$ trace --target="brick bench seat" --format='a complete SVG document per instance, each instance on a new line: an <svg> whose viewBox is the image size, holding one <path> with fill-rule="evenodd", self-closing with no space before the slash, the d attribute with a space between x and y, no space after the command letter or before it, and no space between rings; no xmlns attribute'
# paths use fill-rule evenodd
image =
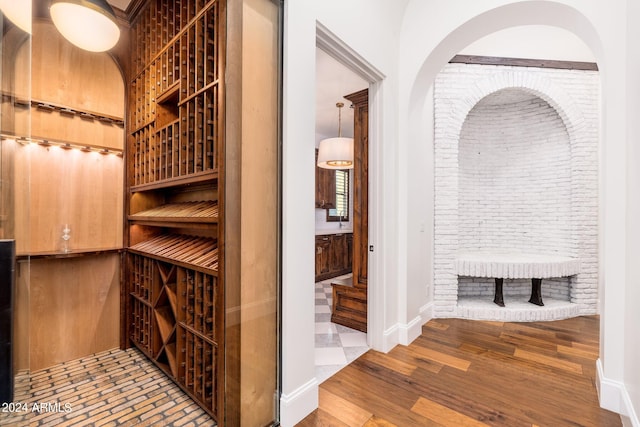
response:
<svg viewBox="0 0 640 427"><path fill-rule="evenodd" d="M545 278L567 277L580 273L580 259L551 254L546 255L540 254L531 254L514 251L469 251L458 253L455 262L455 272L458 276L479 277L491 277L495 279L495 294L494 301L497 305L504 306L504 301L502 293L503 278L516 279L532 279L532 292L530 302L539 306L543 305L541 294L541 281Z"/></svg>

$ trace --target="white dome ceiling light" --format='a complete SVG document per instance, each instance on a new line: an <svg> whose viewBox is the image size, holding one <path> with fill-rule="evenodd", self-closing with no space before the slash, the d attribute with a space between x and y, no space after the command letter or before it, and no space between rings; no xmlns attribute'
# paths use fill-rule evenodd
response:
<svg viewBox="0 0 640 427"><path fill-rule="evenodd" d="M50 13L55 26L65 38L73 44L85 50L95 52L102 52L111 49L119 41L120 30L116 22L116 17L110 5L105 0L51 0Z"/></svg>
<svg viewBox="0 0 640 427"><path fill-rule="evenodd" d="M32 29L32 1L27 1L5 0L0 0L0 9L5 16L18 27L31 35Z"/></svg>

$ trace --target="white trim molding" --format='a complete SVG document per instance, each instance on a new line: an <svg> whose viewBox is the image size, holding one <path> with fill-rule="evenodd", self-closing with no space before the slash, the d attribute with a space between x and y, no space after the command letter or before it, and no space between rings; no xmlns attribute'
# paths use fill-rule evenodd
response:
<svg viewBox="0 0 640 427"><path fill-rule="evenodd" d="M383 332L382 343L382 347L376 350L386 353L395 347L399 342L399 324L397 323L392 326Z"/></svg>
<svg viewBox="0 0 640 427"><path fill-rule="evenodd" d="M382 169L380 159L385 158L382 154L383 146L383 111L384 107L383 96L383 82L387 76L320 22L316 20L316 46L358 75L369 82L369 206L368 210L369 218L369 228L368 243L376 248L374 252L369 252L368 279L368 326L367 341L370 347L378 351L387 352L398 343L397 326L393 326L385 331L383 319L386 318L384 262L379 261L384 257L384 219L382 215L384 207L384 198L382 182Z"/></svg>
<svg viewBox="0 0 640 427"><path fill-rule="evenodd" d="M636 413L632 402L624 383L619 381L608 379L604 375L601 359L598 359L596 363L597 371L597 379L596 384L598 392L600 405L603 408L615 412L628 419L633 427L640 427L640 421Z"/></svg>
<svg viewBox="0 0 640 427"><path fill-rule="evenodd" d="M398 325L398 334L399 344L408 345L418 337L420 336L421 332L421 328L423 324L421 315L417 316L408 323Z"/></svg>
<svg viewBox="0 0 640 427"><path fill-rule="evenodd" d="M382 81L386 76L349 46L324 25L320 22L316 20L316 46L353 71L363 78L371 83L378 81Z"/></svg>
<svg viewBox="0 0 640 427"><path fill-rule="evenodd" d="M430 320L434 318L434 305L433 301L431 301L421 307L419 313L420 311L420 316L422 319L421 325L425 324Z"/></svg>
<svg viewBox="0 0 640 427"><path fill-rule="evenodd" d="M282 417L280 421L282 427L287 427L296 425L310 413L314 411L318 406L319 394L319 383L315 377L289 394L282 394L280 398L280 405Z"/></svg>

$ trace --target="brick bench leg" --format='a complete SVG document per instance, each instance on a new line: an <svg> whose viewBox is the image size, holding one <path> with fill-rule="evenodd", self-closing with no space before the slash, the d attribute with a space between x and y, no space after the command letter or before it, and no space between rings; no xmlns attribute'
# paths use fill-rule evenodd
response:
<svg viewBox="0 0 640 427"><path fill-rule="evenodd" d="M542 279L534 279L536 278L532 279L532 289L531 296L529 302L536 305L540 306L544 306L544 304L542 300L541 291L541 287Z"/></svg>
<svg viewBox="0 0 640 427"><path fill-rule="evenodd" d="M495 286L494 303L498 305L499 306L503 307L505 306L503 296L503 278L495 278Z"/></svg>

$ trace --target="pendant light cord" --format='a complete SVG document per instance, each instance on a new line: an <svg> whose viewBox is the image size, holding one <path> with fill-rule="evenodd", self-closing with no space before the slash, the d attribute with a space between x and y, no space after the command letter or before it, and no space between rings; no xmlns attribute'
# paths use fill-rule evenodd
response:
<svg viewBox="0 0 640 427"><path fill-rule="evenodd" d="M340 102L336 103L336 105L339 111L339 120L338 133L338 137L341 137L341 110L343 106L344 108L344 103Z"/></svg>

